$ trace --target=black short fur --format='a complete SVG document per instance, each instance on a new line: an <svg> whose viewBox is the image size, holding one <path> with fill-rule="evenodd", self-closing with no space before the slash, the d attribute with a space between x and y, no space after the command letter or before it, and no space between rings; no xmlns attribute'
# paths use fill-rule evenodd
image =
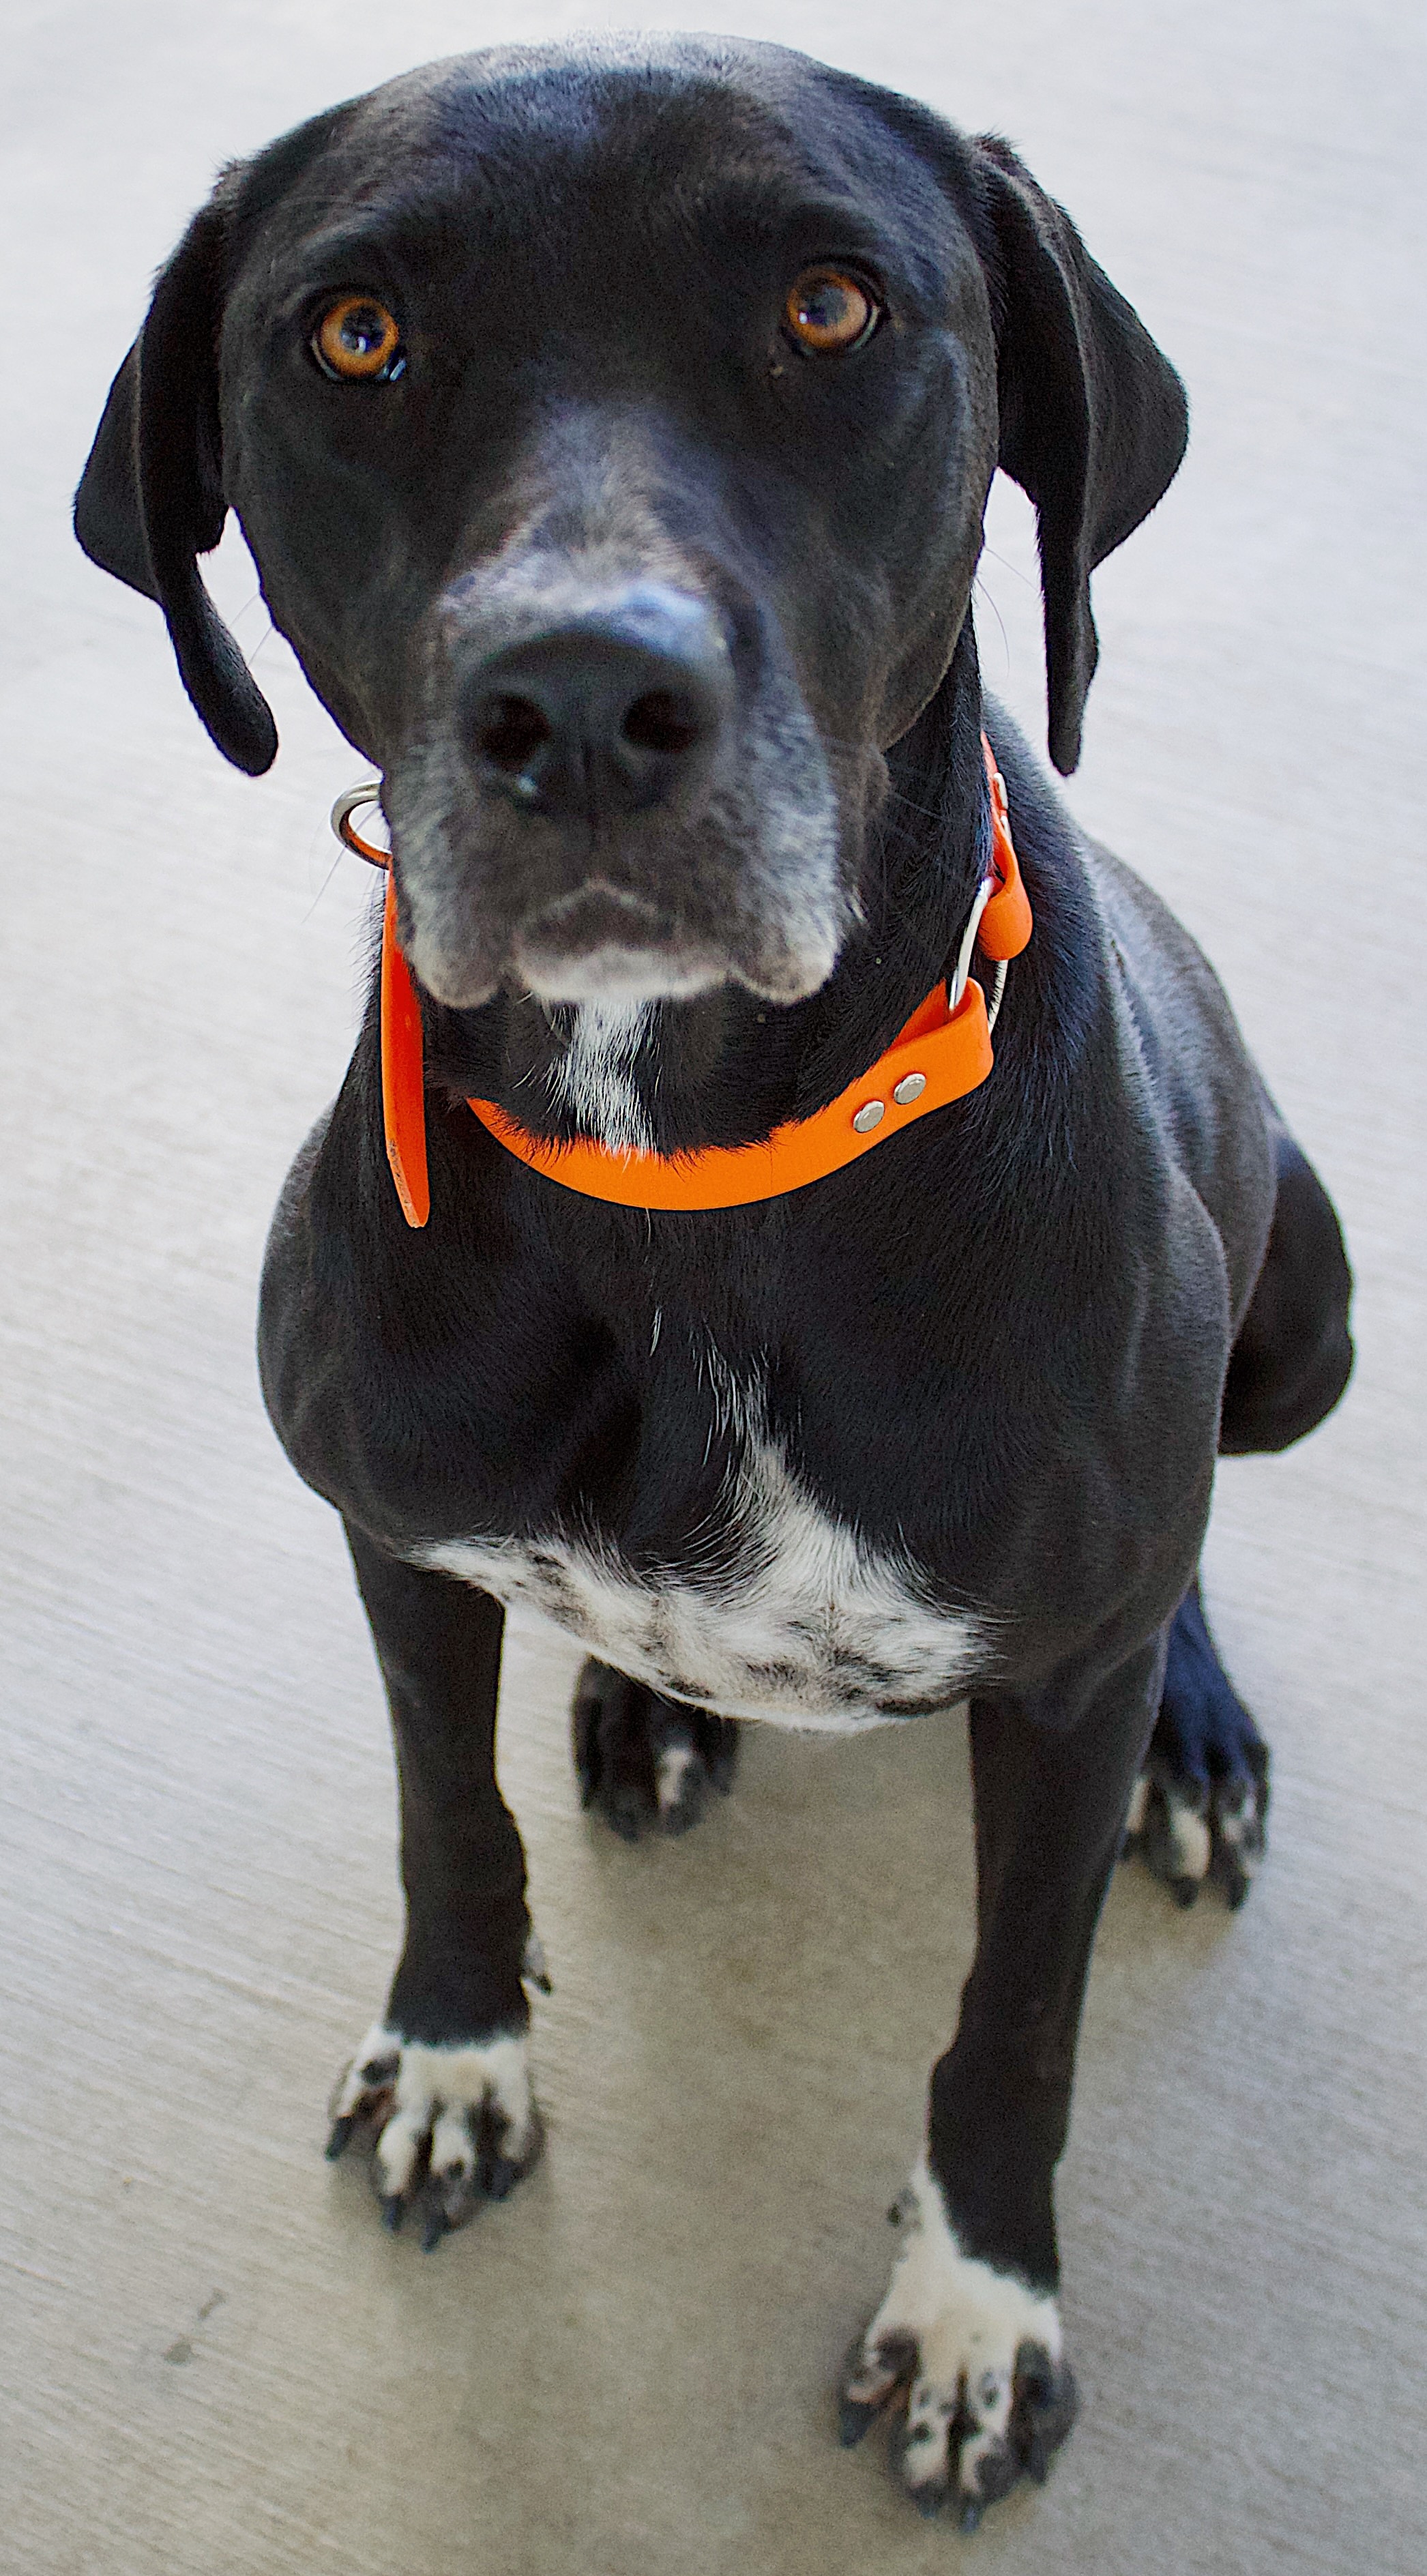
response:
<svg viewBox="0 0 1427 2576"><path fill-rule="evenodd" d="M583 1539L633 1575L736 1576L741 1532L728 1500L741 1434L706 1365L764 1389L770 1433L821 1512L908 1564L928 1601L981 1623L971 1688L981 1932L954 2042L932 2075L929 2160L962 2249L1045 2289L1058 2277L1052 2198L1093 1926L1163 1693L1169 1767L1254 1762L1192 1590L1217 1449L1278 1448L1319 1421L1346 1382L1348 1276L1333 1210L1276 1118L1209 967L1150 891L1078 832L1007 719L982 696L968 611L988 483L999 461L1039 509L1052 758L1072 769L1096 653L1089 571L1155 505L1181 458L1186 410L1175 373L1008 146L777 49L675 39L467 58L338 109L226 175L160 281L149 322L116 382L77 503L85 549L165 607L186 685L223 750L254 771L272 758L271 719L202 592L194 561L238 509L274 615L339 724L385 775L404 940L423 988L433 1213L424 1233L405 1227L384 1159L374 1003L339 1098L298 1159L276 1218L263 1288L262 1371L272 1418L298 1470L344 1514L398 1735L408 1932L387 2018L407 2038L458 2041L525 2027L523 1855L493 1777L502 1609L416 1556L473 1534L547 1551ZM601 953L637 953L652 1015L629 1079L660 1150L744 1142L831 1099L876 1057L952 959L985 858L984 723L1003 769L1036 935L1011 972L989 1081L831 1179L747 1210L646 1216L572 1195L513 1161L462 1104L477 1092L552 1135L580 1129L554 1078L567 1034L518 966L595 889ZM568 630L643 584L694 609L731 673L703 788L641 812L523 813L471 741L472 690L535 640L554 579ZM870 278L884 318L856 358L814 367L783 328L789 275L821 258ZM378 292L401 316L409 360L399 384L333 385L311 360L313 318L341 288Z"/></svg>

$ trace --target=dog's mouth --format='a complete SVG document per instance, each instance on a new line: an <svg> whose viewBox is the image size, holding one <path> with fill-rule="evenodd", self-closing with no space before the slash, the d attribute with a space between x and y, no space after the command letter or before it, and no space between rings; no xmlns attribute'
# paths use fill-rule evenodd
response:
<svg viewBox="0 0 1427 2576"><path fill-rule="evenodd" d="M503 938L467 899L440 909L432 936L427 905L418 904L402 937L407 959L421 984L440 1002L459 1011L479 1008L500 994L527 995L548 1006L592 1004L613 1009L689 999L732 983L776 1004L791 1004L818 990L835 966L844 921L840 908L830 906L797 923L727 917L721 922L673 915L652 901L598 883L579 887L524 915Z"/></svg>
<svg viewBox="0 0 1427 2576"><path fill-rule="evenodd" d="M617 1005L689 997L727 980L730 962L709 943L690 936L670 915L643 898L597 882L587 884L551 902L521 924L511 941L510 964L521 985L542 1002Z"/></svg>
<svg viewBox="0 0 1427 2576"><path fill-rule="evenodd" d="M585 873L553 826L518 816L501 800L483 800L473 813L465 781L440 740L388 773L386 801L392 827L403 948L414 975L435 1000L455 1010L475 1010L502 994L530 994L543 1004L617 1007L688 999L732 983L776 1004L793 1004L818 990L831 974L857 905L840 864L840 815L823 770L811 783L769 760L759 786L715 803L692 825L646 817L604 857L587 854Z"/></svg>

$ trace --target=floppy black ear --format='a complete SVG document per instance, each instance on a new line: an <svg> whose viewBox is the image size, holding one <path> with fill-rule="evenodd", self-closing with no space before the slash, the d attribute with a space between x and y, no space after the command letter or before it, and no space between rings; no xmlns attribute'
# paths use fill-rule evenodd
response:
<svg viewBox="0 0 1427 2576"><path fill-rule="evenodd" d="M162 605L186 690L215 743L235 765L252 776L263 773L276 757L277 735L270 710L199 577L196 557L217 547L226 517L218 388L218 345L222 316L225 215L217 199L197 216L157 282L145 326L115 379L75 499L74 522L79 544L95 563Z"/></svg>
<svg viewBox="0 0 1427 2576"><path fill-rule="evenodd" d="M1065 211L1044 193L1001 137L982 136L974 147L994 230L998 272L991 280L998 346L999 465L1026 490L1038 513L1046 655L1049 747L1056 770L1068 775L1078 764L1085 701L1099 654L1088 585L1091 570L1129 535L1161 498L1182 459L1187 436L1187 402L1181 381L1127 303L1087 252Z"/></svg>

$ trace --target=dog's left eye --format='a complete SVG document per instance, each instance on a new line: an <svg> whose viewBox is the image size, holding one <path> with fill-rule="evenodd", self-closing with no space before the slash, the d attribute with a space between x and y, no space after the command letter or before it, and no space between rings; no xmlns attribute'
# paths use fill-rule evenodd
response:
<svg viewBox="0 0 1427 2576"><path fill-rule="evenodd" d="M784 322L798 346L813 355L843 354L863 345L871 336L881 317L881 308L870 289L854 275L830 265L816 265L801 272L785 298Z"/></svg>
<svg viewBox="0 0 1427 2576"><path fill-rule="evenodd" d="M403 373L406 361L398 323L382 302L365 294L347 294L329 307L320 319L310 341L314 357L327 375L350 381L393 381Z"/></svg>

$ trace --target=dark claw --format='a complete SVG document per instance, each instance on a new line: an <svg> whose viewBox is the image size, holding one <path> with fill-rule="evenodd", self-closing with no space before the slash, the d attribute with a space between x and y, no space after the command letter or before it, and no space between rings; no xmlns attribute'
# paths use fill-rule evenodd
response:
<svg viewBox="0 0 1427 2576"><path fill-rule="evenodd" d="M878 2348L875 2360L891 2374L882 2390L872 2399L853 2398L847 2391L847 2384L855 2379L864 2367L864 2332L857 2333L848 2348L839 2378L838 2440L845 2449L858 2444L876 2418L886 2410L898 2392L909 2381L915 2369L917 2353L915 2344L908 2338L885 2338Z"/></svg>
<svg viewBox="0 0 1427 2576"><path fill-rule="evenodd" d="M393 2235L401 2230L405 2205L400 2193L382 2197L380 2203L383 2228Z"/></svg>
<svg viewBox="0 0 1427 2576"><path fill-rule="evenodd" d="M944 2486L932 2484L908 2490L919 2514L928 2520L937 2518L945 2501L947 2490Z"/></svg>
<svg viewBox="0 0 1427 2576"><path fill-rule="evenodd" d="M448 2229L448 2222L443 2210L438 2208L428 2210L423 2227L422 2252L430 2254L438 2247Z"/></svg>
<svg viewBox="0 0 1427 2576"><path fill-rule="evenodd" d="M722 1720L718 1747L709 1764L709 1777L716 1790L724 1796L730 1793L737 1766L738 1746L735 1721Z"/></svg>
<svg viewBox="0 0 1427 2576"><path fill-rule="evenodd" d="M1176 1904L1182 1911L1193 1907L1200 1891L1201 1881L1190 1877L1180 1876L1170 1879L1167 1883Z"/></svg>
<svg viewBox="0 0 1427 2576"><path fill-rule="evenodd" d="M324 2152L328 2160L335 2161L341 2156L349 2142L356 2126L355 2115L345 2115L334 2120Z"/></svg>
<svg viewBox="0 0 1427 2576"><path fill-rule="evenodd" d="M631 1795L612 1796L606 1806L607 1819L618 1835L630 1844L637 1844L641 1834L641 1813L637 1799Z"/></svg>
<svg viewBox="0 0 1427 2576"><path fill-rule="evenodd" d="M1045 2483L1053 2455L1071 2431L1078 2411L1078 2394L1073 2374L1067 2365L1054 2366L1040 2347L1023 2346L1017 2360L1017 2415L1020 2420L1019 2446L1026 2475L1037 2485Z"/></svg>
<svg viewBox="0 0 1427 2576"><path fill-rule="evenodd" d="M961 2532L969 2535L978 2529L984 2516L985 2506L981 2501L973 2497L968 2497L962 2503L958 2519Z"/></svg>
<svg viewBox="0 0 1427 2576"><path fill-rule="evenodd" d="M512 2160L497 2152L482 2158L479 2170L479 2181L486 2197L494 2201L503 2200L520 2178L522 2168Z"/></svg>
<svg viewBox="0 0 1427 2576"><path fill-rule="evenodd" d="M687 1793L671 1808L660 1813L661 1829L666 1836L677 1837L690 1831L699 1821L703 1811L703 1801L695 1782L692 1795Z"/></svg>
<svg viewBox="0 0 1427 2576"><path fill-rule="evenodd" d="M456 2165L446 2174L431 2177L428 2188L430 2215L427 2222L428 2232L433 2222L440 2233L451 2232L461 2226L472 2213L474 2197L471 2179L462 2167Z"/></svg>
<svg viewBox="0 0 1427 2576"><path fill-rule="evenodd" d="M839 2402L838 2438L842 2447L850 2449L861 2441L881 2410L880 2403L867 2403L844 2397Z"/></svg>
<svg viewBox="0 0 1427 2576"><path fill-rule="evenodd" d="M991 2505L1003 2498L1015 2486L1022 2465L1008 2446L991 2452L980 2462L977 2490L965 2500L976 2505L979 2519Z"/></svg>

